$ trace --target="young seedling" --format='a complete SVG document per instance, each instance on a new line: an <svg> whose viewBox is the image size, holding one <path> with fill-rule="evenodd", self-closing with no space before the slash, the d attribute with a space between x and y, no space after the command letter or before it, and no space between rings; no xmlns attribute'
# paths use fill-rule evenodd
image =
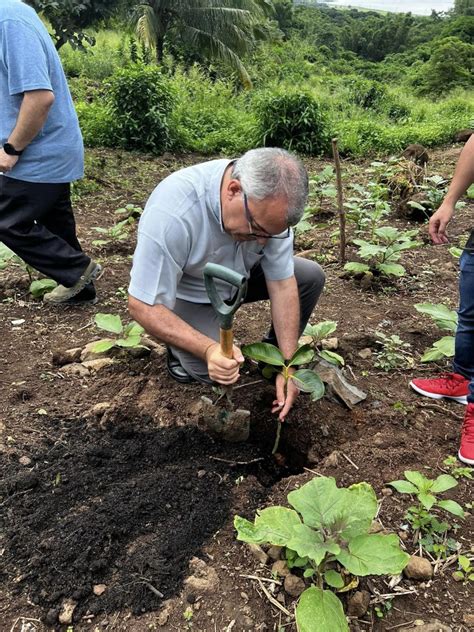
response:
<svg viewBox="0 0 474 632"><path fill-rule="evenodd" d="M282 374L285 382L285 387L291 379L294 382L298 389L311 394L311 400L316 401L323 397L325 391L323 382L314 370L308 369L300 369L294 370L296 366L307 364L314 358L314 352L310 345L304 345L298 348L291 358L286 362L283 355L277 347L268 343L253 343L242 347L242 351L243 355L258 362L262 362L266 365L262 373L269 380L274 373ZM278 448L281 430L281 423L278 421L276 439L273 447L272 454L275 454Z"/></svg>
<svg viewBox="0 0 474 632"><path fill-rule="evenodd" d="M344 364L344 359L338 354L332 351L320 348L322 341L335 331L337 327L337 323L333 321L323 321L314 325L308 324L303 331L303 336L306 337L311 338L310 346L314 349L316 356L329 362L336 365L343 366Z"/></svg>
<svg viewBox="0 0 474 632"><path fill-rule="evenodd" d="M103 239L93 240L92 244L96 246L102 246L107 245L111 242L119 242L126 241L130 234L131 225L135 224L135 220L132 216L121 221L109 228L97 227L93 227L93 230L105 236Z"/></svg>
<svg viewBox="0 0 474 632"><path fill-rule="evenodd" d="M455 340L454 336L456 331L458 318L456 312L441 304L419 303L414 305L415 309L420 313L430 316L441 330L451 332L453 335L446 336L435 342L431 348L426 349L421 359L422 362L436 361L446 357L453 357L455 349Z"/></svg>
<svg viewBox="0 0 474 632"><path fill-rule="evenodd" d="M381 350L376 353L374 366L380 368L385 371L389 371L398 368L412 368L414 364L414 360L410 352L411 345L405 342L396 334L388 336L381 332L376 332L377 343L381 345Z"/></svg>
<svg viewBox="0 0 474 632"><path fill-rule="evenodd" d="M374 229L374 237L372 242L361 239L356 239L352 241L359 247L358 252L358 256L368 263L350 262L345 265L344 269L353 273L370 273L386 277L403 277L406 273L405 268L398 262L404 250L416 248L422 244L412 239L418 232L418 230L400 232L397 228L387 226Z"/></svg>
<svg viewBox="0 0 474 632"><path fill-rule="evenodd" d="M369 534L369 529L378 511L377 499L371 486L364 482L345 488L338 488L333 477L316 478L288 494L288 502L294 509L278 506L269 507L258 512L254 524L239 516L234 518L234 525L237 530L237 539L256 544L268 544L285 547L286 557L294 568L304 568L304 576L312 583L300 596L296 609L296 622L299 632L328 632L349 632L342 604L331 588L341 591L349 585L353 587L357 578L369 575L400 574L410 557L400 549L398 537L394 535Z"/></svg>
<svg viewBox="0 0 474 632"><path fill-rule="evenodd" d="M443 543L444 534L452 527L449 523L440 521L436 515L431 512L432 509L446 511L460 518L464 518L464 511L458 503L452 500L439 500L437 495L458 485L457 481L451 475L443 474L432 480L427 478L417 471L404 471L405 480L399 480L388 483L400 493L414 495L418 499L418 504L409 507L406 514L406 518L415 533L415 541L422 536L428 538L424 543L432 547L433 542L437 544Z"/></svg>
<svg viewBox="0 0 474 632"><path fill-rule="evenodd" d="M472 556L468 557L460 554L458 557L458 570L452 573L452 576L455 581L461 581L465 583L470 582L468 581L474 582L474 567L472 563L474 559Z"/></svg>
<svg viewBox="0 0 474 632"><path fill-rule="evenodd" d="M104 353L115 347L124 348L147 348L141 344L141 339L144 332L144 329L134 321L124 326L119 315L99 313L95 317L95 324L100 329L117 335L118 337L114 339L108 338L97 341L92 347L93 353Z"/></svg>
<svg viewBox="0 0 474 632"><path fill-rule="evenodd" d="M464 478L471 479L473 478L473 471L471 467L465 467L459 466L459 461L456 456L450 456L443 460L443 464L447 467L450 474L452 476L456 479Z"/></svg>

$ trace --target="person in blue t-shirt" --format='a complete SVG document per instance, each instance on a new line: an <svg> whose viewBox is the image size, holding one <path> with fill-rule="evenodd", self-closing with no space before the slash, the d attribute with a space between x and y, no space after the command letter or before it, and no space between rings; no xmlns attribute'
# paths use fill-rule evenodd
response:
<svg viewBox="0 0 474 632"><path fill-rule="evenodd" d="M44 297L46 303L53 305L93 303L97 301L93 280L99 276L102 268L83 252L77 237L70 197L70 182L83 177L83 161L84 153L81 132L61 63L50 36L34 9L19 0L3 0L0 4L0 240L28 264L46 276L57 281L58 286Z"/></svg>

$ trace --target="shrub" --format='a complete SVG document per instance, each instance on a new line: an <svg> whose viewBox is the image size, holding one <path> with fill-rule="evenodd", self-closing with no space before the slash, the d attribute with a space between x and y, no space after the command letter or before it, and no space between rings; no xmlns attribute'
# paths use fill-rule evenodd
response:
<svg viewBox="0 0 474 632"><path fill-rule="evenodd" d="M105 146L111 147L116 144L114 119L107 107L97 102L88 103L82 102L76 103L76 109L85 145L89 147Z"/></svg>
<svg viewBox="0 0 474 632"><path fill-rule="evenodd" d="M319 155L328 150L330 137L327 121L318 102L310 95L305 93L275 94L264 92L255 99L255 110L257 117L256 136L255 141L257 145L283 147L287 149L306 154Z"/></svg>
<svg viewBox="0 0 474 632"><path fill-rule="evenodd" d="M387 93L385 88L381 83L358 77L349 81L349 93L350 101L356 105L364 109L380 109Z"/></svg>
<svg viewBox="0 0 474 632"><path fill-rule="evenodd" d="M114 133L117 144L125 148L161 153L169 147L170 139L168 119L174 100L171 86L169 81L156 66L144 66L140 64L136 64L118 71L113 75L109 86L110 112L114 119Z"/></svg>

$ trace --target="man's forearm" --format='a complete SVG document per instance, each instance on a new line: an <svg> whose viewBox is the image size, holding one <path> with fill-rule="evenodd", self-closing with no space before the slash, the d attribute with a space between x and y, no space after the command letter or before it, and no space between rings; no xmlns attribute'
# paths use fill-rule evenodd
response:
<svg viewBox="0 0 474 632"><path fill-rule="evenodd" d="M54 96L52 92L47 90L26 91L23 97L15 127L10 134L8 140L17 150L23 150L37 135L44 125L51 107L54 101Z"/></svg>
<svg viewBox="0 0 474 632"><path fill-rule="evenodd" d="M206 360L206 351L215 341L209 338L192 327L166 307L162 305L156 305L150 306L130 296L129 299L129 310L131 315L147 332L165 343L187 351L197 357Z"/></svg>
<svg viewBox="0 0 474 632"><path fill-rule="evenodd" d="M452 181L445 198L444 202L453 206L454 206L459 199L474 181L474 135L471 136L465 145L458 160Z"/></svg>
<svg viewBox="0 0 474 632"><path fill-rule="evenodd" d="M271 304L271 312L273 324L278 342L279 348L285 358L289 359L297 349L300 323L300 313L299 298L296 279L292 277L281 281L268 281L267 283Z"/></svg>

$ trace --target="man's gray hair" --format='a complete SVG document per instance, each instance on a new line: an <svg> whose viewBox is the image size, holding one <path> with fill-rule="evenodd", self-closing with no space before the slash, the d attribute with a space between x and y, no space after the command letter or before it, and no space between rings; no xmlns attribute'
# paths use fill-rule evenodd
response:
<svg viewBox="0 0 474 632"><path fill-rule="evenodd" d="M300 159L286 150L279 148L260 148L250 150L237 160L233 166L231 177L240 180L243 192L249 197L260 201L267 198L285 197L288 203L287 220L289 226L296 225L302 217L308 196L308 175L306 169Z"/></svg>

